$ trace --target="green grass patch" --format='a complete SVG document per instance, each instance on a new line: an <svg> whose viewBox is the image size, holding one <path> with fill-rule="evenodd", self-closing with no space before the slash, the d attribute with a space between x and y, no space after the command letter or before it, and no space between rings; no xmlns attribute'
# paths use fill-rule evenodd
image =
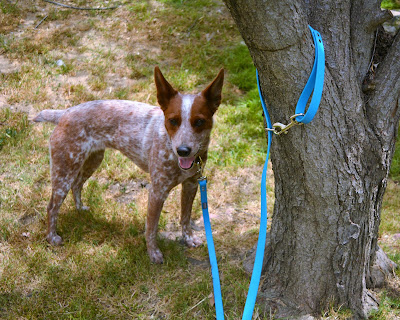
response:
<svg viewBox="0 0 400 320"><path fill-rule="evenodd" d="M15 3L7 1L0 1L0 36L2 32L3 33L8 32L18 25L20 19L24 12L23 13L21 9L17 2ZM1 40L0 43L1 45Z"/></svg>
<svg viewBox="0 0 400 320"><path fill-rule="evenodd" d="M9 109L0 109L0 152L5 145L15 145L18 140L22 138L29 128L30 126L26 114L19 112L13 112Z"/></svg>
<svg viewBox="0 0 400 320"><path fill-rule="evenodd" d="M393 234L400 231L400 222L399 215L400 201L399 196L400 188L398 184L389 181L386 191L381 214L382 215L382 219L380 227L380 235L385 234L383 233L389 234Z"/></svg>
<svg viewBox="0 0 400 320"><path fill-rule="evenodd" d="M257 88L256 81L256 70L254 66L250 55L247 46L241 43L240 43L225 53L225 63L226 67L229 71L229 80L232 84L236 85L239 89L247 92Z"/></svg>
<svg viewBox="0 0 400 320"><path fill-rule="evenodd" d="M254 165L259 165L263 163L265 159L266 149L266 143L265 134L263 128L263 118L257 90L255 88L247 94L245 98L234 105L221 106L218 112L218 126L214 134L218 136L219 144L210 150L210 159L216 166L223 167L228 167L232 166L237 168Z"/></svg>
<svg viewBox="0 0 400 320"><path fill-rule="evenodd" d="M379 307L380 308L376 311L372 312L372 313L368 319L375 320L398 319L400 316L400 302L400 297L398 293L392 292L390 293L386 291L382 294Z"/></svg>
<svg viewBox="0 0 400 320"><path fill-rule="evenodd" d="M16 15L20 14L20 9L17 3L12 3L7 1L4 1L0 2L0 10L3 14Z"/></svg>
<svg viewBox="0 0 400 320"><path fill-rule="evenodd" d="M400 130L398 130L396 141L395 150L392 160L389 176L390 176L390 178L396 181L400 181Z"/></svg>
<svg viewBox="0 0 400 320"><path fill-rule="evenodd" d="M389 9L391 10L396 9L400 9L400 2L397 0L383 0L381 3L381 7L385 9Z"/></svg>

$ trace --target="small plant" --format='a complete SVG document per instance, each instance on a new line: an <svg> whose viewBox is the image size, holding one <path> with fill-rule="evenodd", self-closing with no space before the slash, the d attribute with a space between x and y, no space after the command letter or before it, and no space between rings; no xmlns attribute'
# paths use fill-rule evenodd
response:
<svg viewBox="0 0 400 320"><path fill-rule="evenodd" d="M5 31L10 31L10 28L15 26L19 24L20 19L21 11L18 5L18 0L15 4L10 1L6 1L2 0L1 2L0 0L0 33L1 33Z"/></svg>
<svg viewBox="0 0 400 320"><path fill-rule="evenodd" d="M1 1L3 2L0 2L0 11L4 14L9 14L16 15L20 13L20 10L17 4L18 3L13 3L5 1Z"/></svg>
<svg viewBox="0 0 400 320"><path fill-rule="evenodd" d="M65 75L63 74L67 74L70 73L73 69L73 64L69 63L64 63L59 66L59 73Z"/></svg>
<svg viewBox="0 0 400 320"><path fill-rule="evenodd" d="M89 91L87 87L82 84L76 84L78 85L73 84L75 85L70 85L65 88L73 104L76 104L85 102L93 100L96 100L96 96Z"/></svg>
<svg viewBox="0 0 400 320"><path fill-rule="evenodd" d="M135 1L128 5L127 7L129 11L134 13L138 20L141 21L145 20L149 18L150 10L148 10L149 5L148 1L138 0L140 1Z"/></svg>
<svg viewBox="0 0 400 320"><path fill-rule="evenodd" d="M118 88L116 92L115 93L115 97L119 99L122 99L123 100L128 98L129 92L128 88Z"/></svg>
<svg viewBox="0 0 400 320"><path fill-rule="evenodd" d="M0 53L5 53L9 51L9 42L5 35L0 34Z"/></svg>
<svg viewBox="0 0 400 320"><path fill-rule="evenodd" d="M29 128L29 123L26 114L19 112L11 112L11 110L7 108L7 109L0 110L0 151L8 143L15 140Z"/></svg>
<svg viewBox="0 0 400 320"><path fill-rule="evenodd" d="M107 88L107 83L104 77L105 76L100 76L102 77L92 77L90 80L89 85L90 83L90 88L95 91L101 91Z"/></svg>

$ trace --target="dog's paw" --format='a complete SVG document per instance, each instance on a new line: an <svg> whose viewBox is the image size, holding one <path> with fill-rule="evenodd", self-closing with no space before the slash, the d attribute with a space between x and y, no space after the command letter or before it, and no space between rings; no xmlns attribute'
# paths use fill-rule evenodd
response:
<svg viewBox="0 0 400 320"><path fill-rule="evenodd" d="M156 249L150 250L148 250L148 254L152 263L161 264L163 263L163 255L159 249L157 247Z"/></svg>
<svg viewBox="0 0 400 320"><path fill-rule="evenodd" d="M63 242L62 238L59 235L55 234L48 234L46 238L49 243L54 246L60 246Z"/></svg>
<svg viewBox="0 0 400 320"><path fill-rule="evenodd" d="M203 244L203 241L201 239L194 235L184 235L185 242L188 247L197 247Z"/></svg>

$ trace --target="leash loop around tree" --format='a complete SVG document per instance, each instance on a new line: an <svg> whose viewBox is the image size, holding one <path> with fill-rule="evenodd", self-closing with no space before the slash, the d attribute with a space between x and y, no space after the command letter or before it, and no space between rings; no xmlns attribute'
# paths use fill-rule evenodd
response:
<svg viewBox="0 0 400 320"><path fill-rule="evenodd" d="M324 82L325 62L325 57L324 48L322 40L320 33L309 26L311 32L313 37L315 48L315 55L313 68L309 78L304 88L296 106L295 113L298 114L305 114L302 116L296 117L296 121L303 124L306 124L313 120L314 117L318 110L320 103L322 95ZM306 112L305 111L306 106L311 94L313 94L308 108Z"/></svg>
<svg viewBox="0 0 400 320"><path fill-rule="evenodd" d="M295 110L295 114L290 117L290 123L286 125L279 122L275 123L270 127L265 128L266 131L272 131L275 135L287 134L290 128L296 125L308 124L313 119L319 108L323 90L325 65L325 60L324 47L320 33L309 26L311 32L313 37L315 49L315 55L313 67L310 76L298 100ZM311 95L312 94L311 100L306 112L306 107ZM265 107L264 114L268 113ZM261 94L259 99L263 99ZM257 74L257 80L258 78L258 72Z"/></svg>
<svg viewBox="0 0 400 320"><path fill-rule="evenodd" d="M248 293L243 313L242 320L251 320L252 318L262 271L266 240L267 230L267 196L266 183L268 162L273 134L279 135L283 133L287 133L290 128L296 125L307 124L314 118L319 106L322 94L324 79L325 59L323 43L320 33L309 26L313 37L315 48L315 58L312 71L296 106L295 114L290 117L290 123L286 125L279 123L272 124L261 89L258 71L256 69L257 83L258 89L267 127L266 128L268 141L266 158L262 172L261 183L261 212L259 234L254 265ZM207 189L207 179L203 174L204 167L200 157L197 163L199 172L201 176L198 180L200 186L201 202L205 229L213 282L216 316L216 320L224 320L224 315L220 282L217 262L208 210ZM311 101L306 112L306 107L311 94L313 94Z"/></svg>

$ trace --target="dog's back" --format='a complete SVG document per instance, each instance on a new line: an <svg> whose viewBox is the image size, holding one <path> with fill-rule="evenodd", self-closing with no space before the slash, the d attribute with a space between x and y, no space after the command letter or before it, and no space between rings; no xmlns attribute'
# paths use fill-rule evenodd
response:
<svg viewBox="0 0 400 320"><path fill-rule="evenodd" d="M83 144L89 152L107 148L112 148L120 151L133 161L141 168L147 172L149 171L148 164L148 159L151 147L156 142L165 144L166 134L164 123L164 115L159 107L138 102L123 100L98 100L84 103L65 110L42 110L33 121L38 122L51 122L57 124L51 138L52 143L69 144Z"/></svg>
<svg viewBox="0 0 400 320"><path fill-rule="evenodd" d="M87 121L92 122L96 120L100 120L108 114L112 113L114 118L118 113L122 117L126 116L126 112L131 116L139 118L137 122L140 123L144 119L149 118L149 116L157 115L163 117L163 113L159 107L154 106L134 101L122 100L96 100L94 101L86 102L70 108L69 109L61 110L49 109L43 110L32 120L35 122L51 122L57 125L64 114L72 113L75 120L80 117L82 121Z"/></svg>

